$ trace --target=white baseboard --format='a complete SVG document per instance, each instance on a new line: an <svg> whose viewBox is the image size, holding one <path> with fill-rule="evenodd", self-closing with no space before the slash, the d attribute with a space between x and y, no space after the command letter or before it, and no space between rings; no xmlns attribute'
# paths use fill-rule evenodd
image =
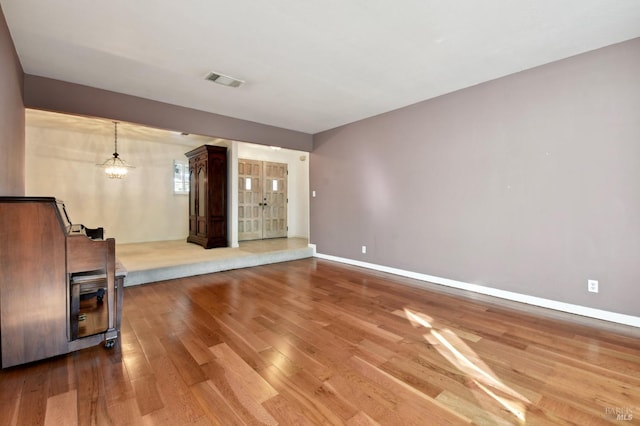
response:
<svg viewBox="0 0 640 426"><path fill-rule="evenodd" d="M640 317L633 316L551 300L474 284L408 271L351 259L317 253L315 244L308 244L313 248L314 256L318 258L342 263L397 275L414 279L472 292L550 309L616 323L640 328Z"/></svg>

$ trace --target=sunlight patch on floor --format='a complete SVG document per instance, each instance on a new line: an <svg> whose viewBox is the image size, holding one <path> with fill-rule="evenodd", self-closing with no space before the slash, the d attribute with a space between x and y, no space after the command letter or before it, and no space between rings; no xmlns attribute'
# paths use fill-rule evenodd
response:
<svg viewBox="0 0 640 426"><path fill-rule="evenodd" d="M449 329L438 329L433 325L434 320L428 315L405 308L405 316L415 328L425 327L429 332L423 335L426 341L430 344L448 361L471 380L479 390L502 406L517 419L520 424L525 424L527 406L532 402L502 382L474 351Z"/></svg>

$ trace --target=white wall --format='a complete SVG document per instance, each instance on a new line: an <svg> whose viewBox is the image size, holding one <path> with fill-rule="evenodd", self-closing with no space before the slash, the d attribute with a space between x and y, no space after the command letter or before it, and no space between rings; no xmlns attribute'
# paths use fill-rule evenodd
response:
<svg viewBox="0 0 640 426"><path fill-rule="evenodd" d="M103 226L107 237L115 237L118 244L140 242L187 239L188 231L188 196L173 194L173 160L187 161L184 153L202 144L200 139L191 144L174 142L175 138L161 142L129 137L122 129L118 135L118 151L122 158L136 167L122 180L107 178L102 169L95 166L113 155L113 134L46 127L30 124L28 115L26 130L26 196L53 196L64 201L72 221L90 227ZM264 146L227 141L231 162L235 157L287 163L289 167L289 236L307 238L309 230L308 167L308 154L302 151L282 150L276 151ZM230 221L229 244L237 247L237 213L237 186L229 185ZM237 167L229 167L230 183L237 182ZM299 160L302 155L306 161Z"/></svg>
<svg viewBox="0 0 640 426"><path fill-rule="evenodd" d="M130 139L123 135L118 136L118 150L122 158L136 167L122 180L107 178L102 169L95 166L111 156L113 149L113 136L85 133L26 125L26 194L32 196L53 196L64 201L72 221L91 227L103 226L107 237L115 237L118 243L186 239L188 232L188 196L173 194L173 159L186 160L184 153L191 149L182 145Z"/></svg>

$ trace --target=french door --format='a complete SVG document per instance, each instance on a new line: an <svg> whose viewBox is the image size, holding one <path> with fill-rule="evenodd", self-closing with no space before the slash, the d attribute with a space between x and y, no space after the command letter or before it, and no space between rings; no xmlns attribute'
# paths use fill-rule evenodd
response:
<svg viewBox="0 0 640 426"><path fill-rule="evenodd" d="M283 163L267 162L253 160L239 159L238 164L239 189L238 200L238 240L243 241L261 239L287 237L287 164Z"/></svg>

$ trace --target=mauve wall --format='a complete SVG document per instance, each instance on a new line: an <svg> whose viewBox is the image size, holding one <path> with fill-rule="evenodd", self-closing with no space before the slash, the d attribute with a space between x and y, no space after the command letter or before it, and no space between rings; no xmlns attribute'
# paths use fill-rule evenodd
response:
<svg viewBox="0 0 640 426"><path fill-rule="evenodd" d="M24 105L30 108L125 121L168 130L182 131L195 134L267 145L272 145L309 152L312 148L312 136L308 134L192 109L119 93L32 75L26 75L24 85Z"/></svg>
<svg viewBox="0 0 640 426"><path fill-rule="evenodd" d="M316 135L311 156L310 185L318 196L311 199L311 242L317 245L317 252L495 288L630 315L640 315L640 38L499 79ZM587 293L587 279L600 280L600 293ZM368 254L361 254L361 245L367 245Z"/></svg>
<svg viewBox="0 0 640 426"><path fill-rule="evenodd" d="M1 8L0 9L0 154L0 195L25 195L25 172L24 168L25 150L25 119L23 101L23 72Z"/></svg>

